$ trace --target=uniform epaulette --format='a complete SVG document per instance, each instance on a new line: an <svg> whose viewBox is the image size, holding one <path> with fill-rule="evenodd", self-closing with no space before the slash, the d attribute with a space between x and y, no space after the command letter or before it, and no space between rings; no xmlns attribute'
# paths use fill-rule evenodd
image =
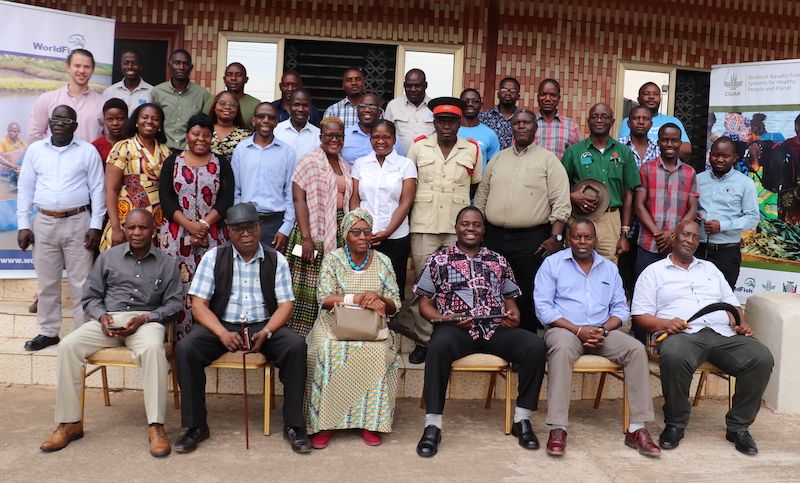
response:
<svg viewBox="0 0 800 483"><path fill-rule="evenodd" d="M417 142L427 138L427 136L425 135L420 135L420 136L414 139L413 142Z"/></svg>

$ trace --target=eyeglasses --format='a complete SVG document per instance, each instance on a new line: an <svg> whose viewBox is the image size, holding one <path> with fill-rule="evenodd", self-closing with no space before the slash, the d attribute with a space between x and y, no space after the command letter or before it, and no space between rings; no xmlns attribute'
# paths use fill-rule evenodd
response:
<svg viewBox="0 0 800 483"><path fill-rule="evenodd" d="M360 109L365 109L379 111L383 109L379 106L367 104L358 104L357 108Z"/></svg>
<svg viewBox="0 0 800 483"><path fill-rule="evenodd" d="M56 123L61 122L66 125L69 125L76 122L78 121L68 118L64 118L55 116L51 116L49 121Z"/></svg>
<svg viewBox="0 0 800 483"><path fill-rule="evenodd" d="M613 116L602 114L604 115L600 115L594 114L596 115L590 115L588 119L591 121L595 121L599 120L606 121L613 119Z"/></svg>
<svg viewBox="0 0 800 483"><path fill-rule="evenodd" d="M370 137L373 142L378 142L380 141L389 142L395 139L395 136L385 135L387 136L381 136L373 135Z"/></svg>
<svg viewBox="0 0 800 483"><path fill-rule="evenodd" d="M278 120L279 120L279 116L274 114L270 115L262 113L257 113L259 114L254 114L254 117L261 120L265 118L266 118L273 121Z"/></svg>
<svg viewBox="0 0 800 483"><path fill-rule="evenodd" d="M217 103L219 105L225 107L223 106L228 106L228 105L235 108L239 106L239 103L235 101L231 101L229 102L222 100L218 100Z"/></svg>
<svg viewBox="0 0 800 483"><path fill-rule="evenodd" d="M229 231L234 234L238 236L242 235L246 231L250 233L250 234L254 234L256 229L258 229L260 222L249 222L251 223L246 223L234 225L229 225Z"/></svg>
<svg viewBox="0 0 800 483"><path fill-rule="evenodd" d="M516 89L500 88L499 91L499 93L504 94L509 93L514 94L518 94L520 90Z"/></svg>
<svg viewBox="0 0 800 483"><path fill-rule="evenodd" d="M576 241L580 241L582 239L586 240L588 242L592 241L595 237L594 235L571 235L570 238Z"/></svg>
<svg viewBox="0 0 800 483"><path fill-rule="evenodd" d="M358 238L362 236L363 233L363 235L368 237L372 235L372 230L370 229L353 229L349 230L350 235L351 233L354 237Z"/></svg>
<svg viewBox="0 0 800 483"><path fill-rule="evenodd" d="M480 99L464 99L465 104L482 104L482 100Z"/></svg>
<svg viewBox="0 0 800 483"><path fill-rule="evenodd" d="M329 133L320 135L328 140L331 140L336 139L343 140L345 136L344 134L338 134Z"/></svg>

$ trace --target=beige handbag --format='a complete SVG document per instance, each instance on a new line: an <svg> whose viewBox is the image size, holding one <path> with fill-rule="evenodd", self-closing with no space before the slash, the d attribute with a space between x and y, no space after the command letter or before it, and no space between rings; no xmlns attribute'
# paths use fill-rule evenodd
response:
<svg viewBox="0 0 800 483"><path fill-rule="evenodd" d="M389 337L387 319L381 316L373 310L368 308L363 308L358 305L340 302L335 304L333 309L334 321L331 327L330 331L336 339L344 341L367 341L384 340Z"/></svg>

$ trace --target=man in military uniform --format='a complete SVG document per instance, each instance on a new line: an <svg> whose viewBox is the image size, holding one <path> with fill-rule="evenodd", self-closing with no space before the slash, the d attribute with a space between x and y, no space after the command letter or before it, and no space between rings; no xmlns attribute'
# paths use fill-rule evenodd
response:
<svg viewBox="0 0 800 483"><path fill-rule="evenodd" d="M427 103L434 116L435 134L417 137L407 156L414 161L418 171L417 188L410 223L412 257L417 280L429 256L440 249L453 246L456 241L454 222L459 211L468 205L481 179L483 162L479 146L474 142L457 136L465 103L459 99L451 97L439 97ZM416 296L411 305L417 337L426 344L432 332L432 325L419 314L418 301ZM422 363L426 355L426 347L418 345L408 358L411 363Z"/></svg>

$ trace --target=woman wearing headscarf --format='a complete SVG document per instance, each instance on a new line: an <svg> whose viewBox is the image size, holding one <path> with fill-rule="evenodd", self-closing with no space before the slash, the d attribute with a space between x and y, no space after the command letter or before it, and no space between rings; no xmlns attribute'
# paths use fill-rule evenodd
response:
<svg viewBox="0 0 800 483"><path fill-rule="evenodd" d="M334 320L332 309L339 302L353 303L372 310L385 317L394 315L401 306L399 292L391 262L385 255L370 248L372 232L372 216L365 210L357 208L344 216L339 229L345 239L344 247L335 250L325 256L320 273L317 295L321 311L308 338L308 371L304 412L308 434L314 434L311 441L314 448L321 449L326 447L336 429L358 429L367 445L378 445L382 442L379 433L391 432L397 386L397 371L399 358L392 333L385 340L369 341L342 341L329 338L329 332Z"/></svg>

